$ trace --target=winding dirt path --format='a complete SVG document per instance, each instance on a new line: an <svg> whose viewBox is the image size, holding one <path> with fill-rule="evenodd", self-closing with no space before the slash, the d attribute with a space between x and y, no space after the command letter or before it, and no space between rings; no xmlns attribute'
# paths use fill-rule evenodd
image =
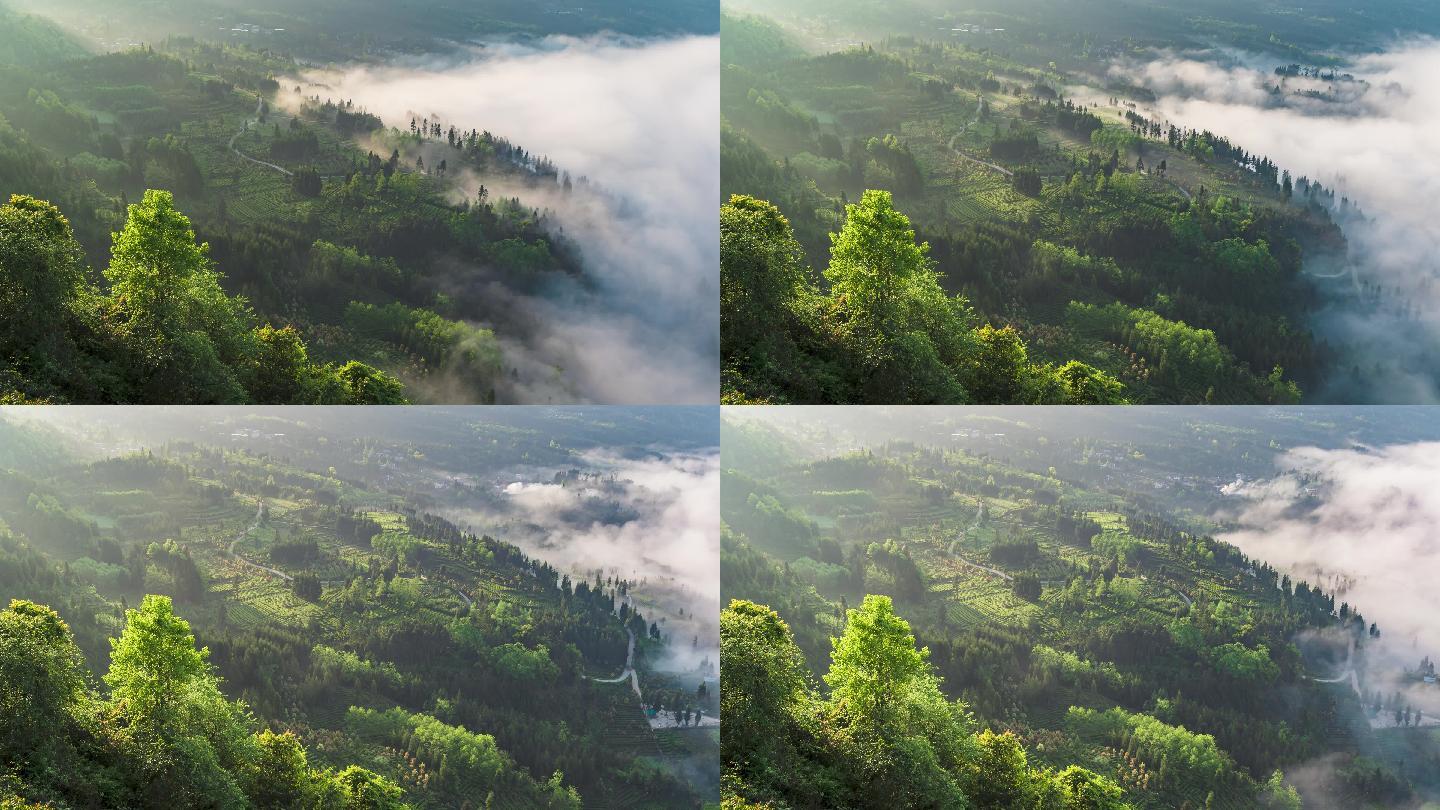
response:
<svg viewBox="0 0 1440 810"><path fill-rule="evenodd" d="M629 638L627 652L627 657L625 667L620 674L613 678L591 678L592 681L599 683L621 683L628 679L637 698L643 698L638 682L638 676L633 665L633 658L636 642L635 633L627 625L626 630Z"/></svg>
<svg viewBox="0 0 1440 810"><path fill-rule="evenodd" d="M962 537L958 537L950 544L949 553L952 558L964 565L999 577L1008 582L1013 582L1014 577L1006 572L971 561L955 550ZM985 516L985 503L982 498L979 503L975 519L969 528L965 530L964 534L972 533L981 525Z"/></svg>
<svg viewBox="0 0 1440 810"><path fill-rule="evenodd" d="M261 500L257 506L257 512L254 520L251 525L232 541L229 548L229 555L243 564L279 577L286 582L293 582L294 577L281 571L254 562L241 555L235 550L239 543L248 538L249 534L259 527L264 515L264 504Z"/></svg>
<svg viewBox="0 0 1440 810"><path fill-rule="evenodd" d="M615 684L622 683L628 680L652 731L659 729L715 727L720 726L720 718L705 715L697 711L691 725L672 724L667 718L669 716L662 712L657 719L644 712L646 708L638 680L638 673L635 669L633 659L636 643L636 637L632 629L627 625L628 644L626 664L621 673L613 678L604 678L590 677L591 681L596 683Z"/></svg>
<svg viewBox="0 0 1440 810"><path fill-rule="evenodd" d="M1177 587L1170 583L1167 582L1162 584L1182 599L1186 605L1187 609L1193 609L1193 603L1192 599Z"/></svg>
<svg viewBox="0 0 1440 810"><path fill-rule="evenodd" d="M1310 678L1313 682L1324 683L1333 683L1350 682L1357 695L1362 695L1358 681L1358 676L1353 663L1356 647L1355 639L1351 637L1348 642L1347 656L1345 664L1345 669L1342 674L1334 678Z"/></svg>
<svg viewBox="0 0 1440 810"><path fill-rule="evenodd" d="M1163 179L1182 194L1187 201L1193 201L1193 197L1191 193L1177 182L1166 177L1160 178Z"/></svg>
<svg viewBox="0 0 1440 810"><path fill-rule="evenodd" d="M970 567L999 577L1008 582L1012 582L1014 577L1002 571L982 565L967 559L957 554L954 558L959 562Z"/></svg>
<svg viewBox="0 0 1440 810"><path fill-rule="evenodd" d="M452 585L450 587L452 591L458 595L461 599L465 601L468 607L473 607L474 603L472 599L459 588Z"/></svg>
<svg viewBox="0 0 1440 810"><path fill-rule="evenodd" d="M974 119L959 130L950 140L948 147L953 154L965 161L1000 172L1007 177L1013 177L1014 172L1001 166L972 157L958 149L955 144L959 137L979 121L984 102L981 96Z"/></svg>
<svg viewBox="0 0 1440 810"><path fill-rule="evenodd" d="M255 165L271 169L289 177L294 177L293 172L275 164L258 160L247 155L239 150L236 143L241 136L249 131L251 120L258 126L260 114L264 104L263 98L257 98L257 105L253 119L248 119L243 126L231 139L229 143L229 150L243 160Z"/></svg>
<svg viewBox="0 0 1440 810"><path fill-rule="evenodd" d="M951 140L949 146L954 155L967 162L994 170L999 172L1007 177L1013 177L1014 173L1010 170L996 164L988 162L972 157L958 149L953 145L959 136L958 132Z"/></svg>
<svg viewBox="0 0 1440 810"><path fill-rule="evenodd" d="M443 580L439 581L447 587L464 601L468 607L473 607L474 603L472 599L460 589L454 585ZM423 574L419 574L418 578L422 581L429 581L427 577Z"/></svg>

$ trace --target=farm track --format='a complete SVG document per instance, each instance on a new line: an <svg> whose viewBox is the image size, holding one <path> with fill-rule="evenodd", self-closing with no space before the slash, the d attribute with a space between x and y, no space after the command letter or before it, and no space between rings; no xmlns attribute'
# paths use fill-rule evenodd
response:
<svg viewBox="0 0 1440 810"><path fill-rule="evenodd" d="M1181 193L1187 201L1193 201L1193 197L1190 192L1177 182L1168 178L1163 178L1168 183Z"/></svg>
<svg viewBox="0 0 1440 810"><path fill-rule="evenodd" d="M250 120L247 120L240 131L236 132L232 137L228 145L229 150L243 160L255 165L271 169L280 173L287 177L294 177L293 172L280 166L253 158L240 151L236 144L239 138L249 130ZM264 102L263 98L257 98L257 103L254 121L258 126L259 118Z"/></svg>
<svg viewBox="0 0 1440 810"><path fill-rule="evenodd" d="M626 664L624 670L617 676L613 678L591 678L598 683L621 683L628 679L637 698L642 698L637 675L633 665L633 658L636 641L633 631L627 625L628 643Z"/></svg>
<svg viewBox="0 0 1440 810"><path fill-rule="evenodd" d="M474 607L474 602L470 597L460 589L453 585L449 585L450 589L462 599L466 603L467 607Z"/></svg>
<svg viewBox="0 0 1440 810"><path fill-rule="evenodd" d="M1177 587L1169 583L1165 583L1165 586L1182 599L1186 605L1187 609L1193 609L1193 603L1192 599Z"/></svg>
<svg viewBox="0 0 1440 810"><path fill-rule="evenodd" d="M1358 672L1353 665L1354 643L1352 638L1349 656L1347 659L1345 671L1338 676L1331 678L1321 678L1309 677L1311 682L1323 684L1348 684L1363 704L1365 696L1359 681ZM1414 726L1402 726L1397 723L1393 724L1382 718L1388 718L1388 713L1382 712L1368 718L1371 729L1429 728L1440 727L1440 718L1432 717L1426 717L1418 724Z"/></svg>
<svg viewBox="0 0 1440 810"><path fill-rule="evenodd" d="M1363 694L1358 681L1358 675L1353 662L1356 646L1353 636L1349 641L1345 669L1340 676L1332 678L1311 678L1310 680L1319 683L1333 684L1345 682L1350 683L1356 694L1363 698Z"/></svg>
<svg viewBox="0 0 1440 810"><path fill-rule="evenodd" d="M1008 582L1012 582L1014 577L1002 571L979 564L969 560L957 554L954 558L962 564L967 566L999 577Z"/></svg>
<svg viewBox="0 0 1440 810"><path fill-rule="evenodd" d="M1008 582L1013 582L1014 577L1000 570L988 567L972 561L957 552L951 552L954 559L964 565L999 577ZM965 530L966 535L976 531L985 519L985 505L982 499L979 505L975 519L969 528ZM1000 517L1007 517L1015 508L1004 513ZM959 537L957 541L952 543L952 550L958 542Z"/></svg>
<svg viewBox="0 0 1440 810"><path fill-rule="evenodd" d="M248 537L251 532L258 528L263 517L264 509L263 501L257 507L257 512L254 522L237 537L231 544L229 548L229 554L235 559L244 564L276 576L287 582L293 582L294 577L278 570L261 565L242 556L235 550L237 545Z"/></svg>
<svg viewBox="0 0 1440 810"><path fill-rule="evenodd" d="M1008 177L1013 177L1013 172L1001 166L972 157L958 149L955 144L959 137L980 120L980 113L983 106L983 97L977 107L975 118L952 137L947 148L956 156L970 163L994 170Z"/></svg>

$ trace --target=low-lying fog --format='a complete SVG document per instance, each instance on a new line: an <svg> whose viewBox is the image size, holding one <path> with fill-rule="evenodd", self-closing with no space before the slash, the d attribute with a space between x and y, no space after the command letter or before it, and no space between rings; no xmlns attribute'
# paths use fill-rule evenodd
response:
<svg viewBox="0 0 1440 810"><path fill-rule="evenodd" d="M451 519L480 531L491 528L501 537L538 556L572 577L590 578L597 569L639 584L634 593L641 611L670 635L674 668L691 672L705 662L718 663L720 519L719 510L720 453L658 454L635 460L601 452L588 454L577 467L588 473L603 472L602 480L554 482L553 472L529 471L500 486L500 496L483 505L447 510Z"/></svg>
<svg viewBox="0 0 1440 810"><path fill-rule="evenodd" d="M1327 304L1311 326L1338 351L1338 371L1323 389L1308 392L1315 401L1440 403L1440 289L1435 283L1440 255L1440 220L1433 212L1440 197L1440 150L1434 146L1440 120L1440 43L1429 38L1399 42L1385 52L1355 57L1338 72L1352 74L1356 81L1325 82L1291 77L1276 95L1278 58L1226 52L1166 55L1153 61L1116 67L1114 73L1151 89L1159 96L1150 116L1184 127L1214 131L1256 154L1266 155L1297 178L1307 176L1360 204L1362 214L1338 218L1349 240L1349 265L1318 262L1306 270L1327 293Z"/></svg>
<svg viewBox="0 0 1440 810"><path fill-rule="evenodd" d="M718 395L718 237L713 208L719 192L718 36L643 41L613 35L587 38L553 37L531 43L483 43L434 57L337 71L311 71L300 78L306 94L348 101L381 117L389 127L408 128L412 117L503 136L599 188L564 195L557 189L517 188L487 177L462 176L465 194L472 199L482 182L497 196L518 196L527 206L553 210L566 235L581 248L592 289L562 278L540 293L524 294L482 268L456 268L454 282L490 303L474 317L506 338L507 366L521 372L510 396L517 401L587 401L613 403L714 403Z"/></svg>
<svg viewBox="0 0 1440 810"><path fill-rule="evenodd" d="M1440 718L1440 687L1425 685L1405 676L1405 670L1416 670L1422 658L1440 658L1440 587L1440 443L1417 443L1380 448L1294 449L1277 457L1278 475L1266 481L1232 484L1225 492L1239 501L1232 517L1240 528L1219 537L1292 577L1336 593L1336 608L1346 601L1380 629L1380 639L1366 639L1364 662L1358 665L1364 689L1403 693L1430 718Z"/></svg>

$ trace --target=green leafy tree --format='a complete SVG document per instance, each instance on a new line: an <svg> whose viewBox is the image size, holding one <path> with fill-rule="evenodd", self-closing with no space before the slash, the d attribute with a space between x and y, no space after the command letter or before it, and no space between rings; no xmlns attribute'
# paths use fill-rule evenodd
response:
<svg viewBox="0 0 1440 810"><path fill-rule="evenodd" d="M894 208L891 193L879 190L867 190L859 203L846 206L846 222L839 232L831 235L831 261L824 275L831 284L831 296L857 327L878 334L892 334L903 329L907 291L936 279L928 254L929 244L917 244L908 218Z"/></svg>
<svg viewBox="0 0 1440 810"><path fill-rule="evenodd" d="M721 615L721 713L724 720L725 743L721 756L728 761L740 761L772 751L783 738L774 730L791 726L808 693L808 678L802 654L794 641L789 627L774 610L748 601L734 600Z"/></svg>
<svg viewBox="0 0 1440 810"><path fill-rule="evenodd" d="M8 608L0 613L0 718L0 763L27 763L41 771L53 766L52 757L66 730L76 723L78 711L86 700L85 670L82 656L66 624L53 609L24 600L12 600Z"/></svg>
<svg viewBox="0 0 1440 810"><path fill-rule="evenodd" d="M947 700L939 689L940 682L928 662L929 649L917 649L909 624L894 613L890 597L869 594L858 609L848 611L845 632L832 642L832 664L824 679L832 689L826 710L837 723L836 744L850 761L846 776L863 805L874 806L892 801L899 806L968 807L960 777L967 763L976 758L972 724L964 705Z"/></svg>
<svg viewBox="0 0 1440 810"><path fill-rule="evenodd" d="M845 225L832 236L831 259L825 274L830 283L828 305L837 339L853 354L866 400L884 402L963 402L969 397L954 373L974 351L973 315L963 297L950 297L939 284L940 277L928 256L929 244L918 244L907 216L895 209L888 191L867 190L858 204L847 205Z"/></svg>
<svg viewBox="0 0 1440 810"><path fill-rule="evenodd" d="M277 734L267 729L255 736L256 756L244 767L243 774L247 795L258 810L282 810L303 806L316 790L316 779L309 768L305 751L297 737L292 733Z"/></svg>
<svg viewBox="0 0 1440 810"><path fill-rule="evenodd" d="M789 222L773 204L747 196L735 195L720 209L722 353L727 357L733 356L756 344L764 344L787 319L787 310L807 285L803 250L793 235Z"/></svg>
<svg viewBox="0 0 1440 810"><path fill-rule="evenodd" d="M176 730L183 718L183 708L176 699L186 685L204 680L209 674L207 649L197 649L188 623L174 614L170 597L147 594L139 608L126 611L126 626L120 637L112 640L111 666L104 679L111 690L111 702L133 726L143 728L155 737Z"/></svg>
<svg viewBox="0 0 1440 810"><path fill-rule="evenodd" d="M1285 783L1285 778L1282 771L1276 770L1261 787L1260 796L1261 807L1271 810L1300 810L1302 803L1300 796L1295 788Z"/></svg>
<svg viewBox="0 0 1440 810"><path fill-rule="evenodd" d="M905 691L932 676L927 665L928 649L917 649L908 622L896 615L890 597L867 594L860 608L848 610L845 632L832 641L832 666L823 679L831 688L831 700L845 709L848 714L877 728L886 728L898 719L895 709Z"/></svg>
<svg viewBox="0 0 1440 810"><path fill-rule="evenodd" d="M371 366L351 360L338 368L329 368L319 381L315 404L382 405L407 404L404 387L396 378Z"/></svg>
<svg viewBox="0 0 1440 810"><path fill-rule="evenodd" d="M167 191L148 190L140 203L130 205L125 227L113 236L111 264L104 273L118 308L135 325L168 336L191 329L232 327L241 317L241 304L228 298L220 287L218 274L209 258L209 244L198 244L189 220L175 208L173 196Z"/></svg>
<svg viewBox="0 0 1440 810"><path fill-rule="evenodd" d="M1086 364L1071 360L1052 373L1060 389L1059 404L1086 405L1105 405L1126 404L1125 387L1123 383L1106 373Z"/></svg>
<svg viewBox="0 0 1440 810"><path fill-rule="evenodd" d="M69 311L84 288L84 266L82 249L74 237L69 223L54 205L28 196L14 195L0 210L0 356L27 357L37 352L51 351L65 330L56 328L58 323L69 319Z"/></svg>
<svg viewBox="0 0 1440 810"><path fill-rule="evenodd" d="M233 368L250 350L251 336L245 323L249 316L242 299L228 297L220 287L219 276L209 258L208 244L197 244L189 220L176 209L170 192L149 190L140 203L130 205L125 227L113 236L111 263L104 274L110 285L109 301L121 332L136 360L135 376L146 382L149 401L240 402L246 397Z"/></svg>
<svg viewBox="0 0 1440 810"><path fill-rule="evenodd" d="M1300 404L1302 397L1302 393L1297 383L1285 379L1283 367L1276 365L1266 379L1270 389L1271 400L1274 404L1287 405Z"/></svg>
<svg viewBox="0 0 1440 810"><path fill-rule="evenodd" d="M252 400L259 403L277 404L305 402L308 390L313 384L310 378L313 370L304 344L296 330L289 326L277 329L267 324L254 331L256 351L251 369L249 389Z"/></svg>
<svg viewBox="0 0 1440 810"><path fill-rule="evenodd" d="M219 807L244 807L245 799L236 775L254 756L254 740L247 731L250 718L242 705L226 701L208 663L208 648L197 649L188 623L174 614L170 597L147 594L139 608L126 611L127 625L118 639L112 639L111 665L104 679L110 690L108 711L114 716L121 747L137 765L137 774L148 797L173 796L176 800L206 803Z"/></svg>
<svg viewBox="0 0 1440 810"><path fill-rule="evenodd" d="M1247 682L1268 684L1279 678L1279 667L1271 658L1268 647L1262 644L1253 649L1248 648L1243 643L1235 642L1216 647L1207 653L1217 670L1238 680Z"/></svg>
<svg viewBox="0 0 1440 810"><path fill-rule="evenodd" d="M1072 765L1055 776L1054 781L1058 788L1062 798L1064 810L1128 810L1129 806L1124 800L1124 791L1119 785L1088 770Z"/></svg>
<svg viewBox="0 0 1440 810"><path fill-rule="evenodd" d="M1032 778L1025 753L1018 739L1011 733L997 734L987 729L977 736L977 757L967 766L964 781L969 797L980 807L1021 807L1028 796Z"/></svg>
<svg viewBox="0 0 1440 810"><path fill-rule="evenodd" d="M371 771L352 765L339 772L326 775L321 785L318 806L327 810L406 810L409 806L403 801L404 791L399 786Z"/></svg>
<svg viewBox="0 0 1440 810"><path fill-rule="evenodd" d="M997 329L987 324L976 330L978 347L970 366L966 380L967 386L978 403L1014 403L1020 401L1024 392L1025 376L1029 366L1026 348L1015 329L1009 326Z"/></svg>

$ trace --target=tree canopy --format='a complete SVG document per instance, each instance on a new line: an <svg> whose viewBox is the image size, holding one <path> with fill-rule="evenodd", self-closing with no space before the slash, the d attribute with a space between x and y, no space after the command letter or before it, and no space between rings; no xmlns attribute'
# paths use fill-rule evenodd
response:
<svg viewBox="0 0 1440 810"><path fill-rule="evenodd" d="M832 641L832 661L824 679L829 694L817 693L789 627L772 609L744 600L733 600L721 616L724 801L731 807L954 807L1061 808L1065 810L1127 810L1120 788L1108 779L1078 767L1057 773L1032 767L1014 734L976 731L965 704L945 698L925 650L917 649L908 622L895 614L889 597L869 594L858 609L848 610L843 633Z"/></svg>
<svg viewBox="0 0 1440 810"><path fill-rule="evenodd" d="M737 194L721 207L722 397L728 402L807 402L1116 404L1125 401L1125 385L1104 372L1075 360L1060 368L1032 363L1016 329L979 323L966 298L946 292L926 244L918 241L908 218L894 207L891 192L872 189L846 208L842 226L830 235L830 260L817 281L803 264L804 253L787 220L773 204Z"/></svg>
<svg viewBox="0 0 1440 810"><path fill-rule="evenodd" d="M197 649L188 622L175 615L169 597L148 594L139 608L127 611L125 629L112 643L110 666L103 679L108 694L95 690L69 628L52 608L16 599L0 615L0 708L6 719L0 726L0 764L10 777L0 781L0 806L153 808L192 807L333 810L406 810L402 789L388 780L355 765L338 772L310 768L305 751L293 734L260 730L244 704L224 698L204 648Z"/></svg>
<svg viewBox="0 0 1440 810"><path fill-rule="evenodd" d="M128 209L123 228L112 235L111 261L103 271L104 289L89 281L83 252L63 214L53 204L18 194L0 208L0 400L16 401L192 403L395 404L406 402L404 388L394 376L354 360L340 366L312 363L300 334L291 326L258 325L244 298L227 295L206 243L198 243L189 219L176 209L171 193L152 189Z"/></svg>

